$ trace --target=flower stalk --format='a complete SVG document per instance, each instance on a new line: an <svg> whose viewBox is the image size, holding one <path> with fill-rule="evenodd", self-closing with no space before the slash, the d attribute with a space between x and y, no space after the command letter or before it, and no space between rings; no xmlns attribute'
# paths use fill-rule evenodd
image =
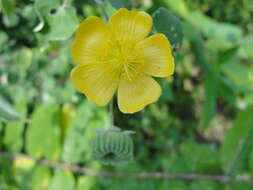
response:
<svg viewBox="0 0 253 190"><path fill-rule="evenodd" d="M110 116L111 126L114 126L114 118L113 105L113 99L112 99L109 104L109 112Z"/></svg>
<svg viewBox="0 0 253 190"><path fill-rule="evenodd" d="M107 13L106 12L105 7L104 9L104 4L103 0L95 0L95 1L98 5L100 8L101 9L104 20L108 21L109 19L109 17ZM114 121L113 106L113 99L112 99L109 104L109 110L110 118L111 126L114 126Z"/></svg>
<svg viewBox="0 0 253 190"><path fill-rule="evenodd" d="M105 7L104 9L104 4L103 0L95 0L95 1L98 5L102 12L103 17L107 22L109 18L109 17L106 12Z"/></svg>

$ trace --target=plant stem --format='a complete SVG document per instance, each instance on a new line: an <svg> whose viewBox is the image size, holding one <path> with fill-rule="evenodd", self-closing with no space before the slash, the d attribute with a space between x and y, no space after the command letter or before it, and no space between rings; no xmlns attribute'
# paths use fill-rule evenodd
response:
<svg viewBox="0 0 253 190"><path fill-rule="evenodd" d="M62 6L63 7L70 3L70 1L68 0L63 0L62 3L61 7Z"/></svg>
<svg viewBox="0 0 253 190"><path fill-rule="evenodd" d="M98 5L102 12L103 17L107 22L109 18L107 14L105 9L103 0L95 0L95 1Z"/></svg>
<svg viewBox="0 0 253 190"><path fill-rule="evenodd" d="M246 182L250 184L253 184L253 179L242 175L234 176L232 176L221 174L187 173L171 173L158 171L156 172L151 172L129 173L122 173L110 171L101 171L89 168L82 167L78 165L74 165L66 163L60 162L56 162L43 159L38 159L22 153L17 153L5 152L0 150L0 158L15 159L13 160L21 158L23 159L30 160L38 164L57 169L63 169L70 170L75 173L88 175L93 176L104 176L116 178L124 178L129 177L127 178L148 179L179 179L183 180L188 181L203 179L211 180L223 183L236 182L234 181L241 182Z"/></svg>
<svg viewBox="0 0 253 190"><path fill-rule="evenodd" d="M103 17L107 22L109 18L104 7L104 1L102 0L95 0L95 1L98 5L102 12ZM109 127L113 127L114 126L114 122L113 107L113 99L112 99L109 104L109 111L111 123L111 126Z"/></svg>
<svg viewBox="0 0 253 190"><path fill-rule="evenodd" d="M113 107L113 99L112 99L109 104L109 111L111 123L111 127L115 126L114 125L114 120Z"/></svg>

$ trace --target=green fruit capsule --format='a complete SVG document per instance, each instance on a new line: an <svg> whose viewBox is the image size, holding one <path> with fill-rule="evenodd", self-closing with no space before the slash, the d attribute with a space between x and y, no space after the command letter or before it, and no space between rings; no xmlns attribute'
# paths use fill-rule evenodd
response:
<svg viewBox="0 0 253 190"><path fill-rule="evenodd" d="M101 162L105 164L109 164L111 165L129 162L133 159L133 142L130 136L133 132L129 131L122 131L118 128L116 127L112 127L110 128L97 131L96 135L93 138L91 142L92 144L92 158Z"/></svg>

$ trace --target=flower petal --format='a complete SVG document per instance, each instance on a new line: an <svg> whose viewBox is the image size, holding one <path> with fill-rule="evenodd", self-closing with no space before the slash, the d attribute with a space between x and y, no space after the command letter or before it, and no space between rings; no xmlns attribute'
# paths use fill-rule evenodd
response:
<svg viewBox="0 0 253 190"><path fill-rule="evenodd" d="M109 27L99 18L94 16L90 16L82 22L76 32L76 37L73 43L71 48L71 52L72 58L76 63L81 64L93 63L101 59L109 47L108 42L110 38L110 36Z"/></svg>
<svg viewBox="0 0 253 190"><path fill-rule="evenodd" d="M162 34L156 34L152 36L146 39L145 39L137 44L136 48L140 49L143 52L144 60L143 72L149 75L151 75L157 77L167 77L173 74L174 70L174 60L169 40Z"/></svg>
<svg viewBox="0 0 253 190"><path fill-rule="evenodd" d="M124 8L120 8L114 15L113 14L109 21L109 25L111 29L113 35L116 40L123 41L129 41L127 40L134 41L138 41L143 39L148 35L151 30L152 26L152 20L151 16L144 12L130 11Z"/></svg>
<svg viewBox="0 0 253 190"><path fill-rule="evenodd" d="M151 77L147 76L143 74L139 74L134 80L129 80L126 78L121 79L119 84L118 95L118 101L119 109L124 113L133 113L139 111L145 107L147 105L153 102L157 101L157 100L161 94L161 89L159 84Z"/></svg>
<svg viewBox="0 0 253 190"><path fill-rule="evenodd" d="M86 95L89 100L100 106L106 105L110 100L115 92L119 82L119 77L112 69L112 65L110 64L103 64L100 63L96 64L87 64L75 67L72 71L71 74L71 78L76 89L82 93Z"/></svg>

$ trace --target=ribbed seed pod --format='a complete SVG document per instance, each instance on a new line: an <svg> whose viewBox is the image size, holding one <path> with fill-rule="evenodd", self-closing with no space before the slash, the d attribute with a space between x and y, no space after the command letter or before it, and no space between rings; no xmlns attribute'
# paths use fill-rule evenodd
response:
<svg viewBox="0 0 253 190"><path fill-rule="evenodd" d="M97 131L96 135L92 140L92 158L101 162L105 164L111 164L111 165L115 164L128 162L132 160L133 158L133 142L130 136L130 134L134 132L128 131L122 131L118 128L117 127L113 127L111 128Z"/></svg>

